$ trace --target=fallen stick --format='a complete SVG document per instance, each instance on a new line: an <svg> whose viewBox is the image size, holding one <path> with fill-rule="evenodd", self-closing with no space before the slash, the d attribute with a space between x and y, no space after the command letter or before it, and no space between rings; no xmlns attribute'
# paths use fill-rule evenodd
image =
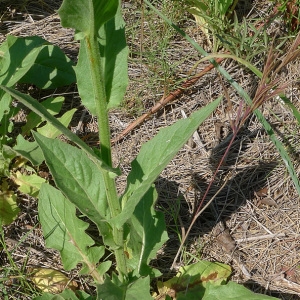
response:
<svg viewBox="0 0 300 300"><path fill-rule="evenodd" d="M163 97L147 112L141 116L133 122L122 132L114 139L111 142L112 145L120 141L121 140L134 129L141 124L152 115L162 108L168 103L174 100L184 92L184 90L195 84L198 80L200 78L203 76L212 69L214 68L214 64L210 64L200 72L190 79L186 80L182 85L182 86L173 92L170 93L167 97ZM223 58L219 58L215 60L218 64L225 59Z"/></svg>
<svg viewBox="0 0 300 300"><path fill-rule="evenodd" d="M254 236L246 238L236 239L235 242L238 243L253 241L269 239L272 239L280 237L286 237L286 234L284 233L279 233L277 234L271 234L258 236Z"/></svg>

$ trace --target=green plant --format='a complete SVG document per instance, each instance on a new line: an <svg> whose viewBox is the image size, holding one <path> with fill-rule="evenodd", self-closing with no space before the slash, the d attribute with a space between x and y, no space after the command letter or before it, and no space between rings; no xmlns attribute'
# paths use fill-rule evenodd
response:
<svg viewBox="0 0 300 300"><path fill-rule="evenodd" d="M0 216L0 225L6 225L12 222L16 217L19 211L16 204L17 196L11 187L11 181L19 186L19 191L32 196L37 196L40 186L45 180L37 175L35 170L25 162L30 161L33 166L39 165L43 160L43 155L36 142L28 142L24 137L29 134L31 129L38 127L37 131L51 138L55 138L59 135L59 131L55 130L50 124L41 125L42 119L33 113L28 114L26 123L21 129L22 133L17 135L14 131L14 124L13 119L20 112L20 107L12 104L12 97L0 90L0 174L1 186L0 199L1 203ZM18 38L13 36L8 36L6 41L0 47L0 83L12 88L18 83L31 83L42 89L50 89L70 84L75 81L75 75L72 62L57 46L53 46L43 39L39 37ZM63 97L50 98L41 103L51 114L55 115L60 112L64 99ZM76 109L65 112L59 119L61 122L67 126L71 120Z"/></svg>
<svg viewBox="0 0 300 300"><path fill-rule="evenodd" d="M109 125L108 120L108 109L120 105L127 85L127 50L119 1L89 1L84 4L80 1L64 0L59 12L63 26L76 28L76 38L80 40L80 49L78 63L75 69L79 92L83 103L98 120L100 145L100 149L90 148L57 119L42 105L31 97L2 84L0 89L26 106L66 136L75 146L65 143L58 139L46 137L41 133L33 132L34 137L52 174L57 188L45 183L41 186L39 196L39 215L47 245L60 251L63 265L66 270L70 270L81 264L81 274L89 274L94 278L97 294L96 299L153 299L150 295L150 280L159 275L159 271L151 267L150 260L155 258L157 251L167 239L163 213L155 211L154 207L157 195L153 182L168 163L198 127L216 108L221 100L220 97L199 111L167 128L162 129L151 141L143 145L137 157L133 160L124 193L119 197L116 192L115 177L119 175L119 170L112 166ZM176 279L165 284L168 289L179 281L181 289L178 294L178 299L191 299L195 296L205 299L216 299L216 294L226 295L228 299L235 293L244 299L268 299L266 295L257 295L233 283L225 284L231 271L227 265L206 262L196 264L182 268ZM96 225L103 242L100 246L85 232L89 224L76 214L76 209ZM36 299L93 299L88 295L65 290L59 297L47 293ZM113 259L106 255L107 250L115 255ZM170 299L170 295L165 292L165 299ZM191 281L193 286L187 289Z"/></svg>
<svg viewBox="0 0 300 300"><path fill-rule="evenodd" d="M273 0L273 3L274 1L276 6L275 8L275 12L280 12L281 15L283 15L284 20L288 30L293 33L296 33L299 28L300 19L300 15L299 4L300 4L299 0Z"/></svg>
<svg viewBox="0 0 300 300"><path fill-rule="evenodd" d="M1 265L0 272L1 270L0 285L0 298L6 300L10 299L11 294L11 289L15 288L18 292L13 295L14 297L18 297L22 296L22 290L27 294L34 296L41 294L37 289L32 283L27 280L25 273L26 266L25 263L20 267L16 263L13 257L17 245L8 249L7 245L5 242L5 238L4 233L2 230L0 233L0 239L1 261ZM7 286L3 282L10 282ZM5 259L8 263L4 266ZM19 241L20 243L23 241Z"/></svg>
<svg viewBox="0 0 300 300"><path fill-rule="evenodd" d="M212 0L206 0L202 1L196 0L186 0L187 9L190 13L194 15L197 24L201 30L205 35L209 43L210 43L211 34L213 39L213 52L217 51L220 44L216 36L228 31L229 21L228 23L227 17L233 10L235 6L238 1L230 0L224 0L220 1Z"/></svg>
<svg viewBox="0 0 300 300"><path fill-rule="evenodd" d="M156 252L167 239L163 215L153 209L157 195L152 183L167 164L197 128L217 106L220 100L218 99L200 111L168 128L163 130L152 140L143 146L138 156L132 163L132 169L128 177L126 190L121 197L117 196L114 178L120 173L112 165L109 128L108 123L108 109L118 105L121 101L127 85L127 50L124 32L124 24L119 7L119 1L89 1L87 6L81 2L65 0L59 10L62 26L76 28L76 36L80 41L80 51L77 65L75 69L79 91L83 104L98 118L100 149L91 149L59 121L50 114L46 108L29 96L15 90L8 86L1 85L2 90L12 97L25 105L61 132L80 148L72 146L57 139L46 137L37 132L33 132L34 137L42 152L58 189L46 184L42 184L39 195L39 216L46 239L46 246L60 250L64 269L69 270L82 263L81 274L89 274L94 278L97 289L98 298L132 299L132 295L136 294L145 299L150 299L150 279L156 276L160 273L149 266L150 259L155 258ZM93 240L85 232L88 224L76 216L76 207L96 225L105 246L95 246ZM105 248L115 255L116 267L111 278L105 274L112 266L112 261L105 258Z"/></svg>

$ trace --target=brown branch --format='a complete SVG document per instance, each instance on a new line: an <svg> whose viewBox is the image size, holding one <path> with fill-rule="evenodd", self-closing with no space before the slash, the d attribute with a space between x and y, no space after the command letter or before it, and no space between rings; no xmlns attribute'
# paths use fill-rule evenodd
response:
<svg viewBox="0 0 300 300"><path fill-rule="evenodd" d="M182 85L182 86L173 92L170 93L167 97L163 97L149 110L133 122L122 132L114 139L111 141L112 145L121 140L134 129L140 125L147 119L152 115L162 108L168 103L174 100L178 97L188 88L193 85L203 76L215 67L212 63L206 67L206 68L190 79L186 80ZM219 58L215 60L219 64L220 62L224 60L224 58Z"/></svg>

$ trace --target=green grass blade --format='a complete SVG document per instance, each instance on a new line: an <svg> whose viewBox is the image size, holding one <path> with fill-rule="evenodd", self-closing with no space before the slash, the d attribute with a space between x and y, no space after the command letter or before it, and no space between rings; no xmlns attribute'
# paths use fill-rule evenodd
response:
<svg viewBox="0 0 300 300"><path fill-rule="evenodd" d="M297 121L300 126L300 113L299 111L287 97L283 95L280 96L280 97L288 107L292 110L293 114Z"/></svg>
<svg viewBox="0 0 300 300"><path fill-rule="evenodd" d="M269 135L271 140L277 149L282 158L293 181L296 189L300 196L300 182L289 156L287 152L281 142L277 138L274 133L271 126L264 117L260 111L257 108L254 113L261 123L266 131ZM190 37L181 29L174 24L165 16L151 4L148 0L144 0L147 5L152 9L168 24L172 27L179 33L200 53L204 56L208 56L208 53L201 47ZM212 58L210 61L215 67L228 81L237 91L245 100L248 105L252 106L252 100L242 87L231 77L227 71L215 62Z"/></svg>

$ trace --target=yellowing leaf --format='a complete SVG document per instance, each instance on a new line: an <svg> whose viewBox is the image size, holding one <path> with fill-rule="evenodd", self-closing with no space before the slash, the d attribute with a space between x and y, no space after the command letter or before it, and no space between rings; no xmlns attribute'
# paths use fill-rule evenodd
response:
<svg viewBox="0 0 300 300"><path fill-rule="evenodd" d="M176 276L169 280L165 282L158 282L157 286L158 286L159 295L153 295L157 297L154 299L168 299L169 296L174 300L183 295L189 296L185 299L202 299L203 296L208 285L218 286L225 283L230 275L231 274L231 270L230 266L221 263L217 263L206 261L198 261L200 262L190 265L181 267L178 272Z"/></svg>
<svg viewBox="0 0 300 300"><path fill-rule="evenodd" d="M17 171L14 178L13 179L16 184L19 185L19 191L20 191L25 194L31 195L31 196L35 197L37 196L39 191L42 184L46 182L46 180L34 174L30 175L23 175L18 171Z"/></svg>
<svg viewBox="0 0 300 300"><path fill-rule="evenodd" d="M204 17L201 16L201 11L200 9L196 7L193 7L189 9L189 11L194 17L197 25L199 29L203 32L206 37L209 44L211 45L209 31L208 29L209 25Z"/></svg>
<svg viewBox="0 0 300 300"><path fill-rule="evenodd" d="M20 210L17 205L17 197L13 192L8 189L8 185L5 179L0 187L0 225L7 225L11 223L12 223L17 216Z"/></svg>
<svg viewBox="0 0 300 300"><path fill-rule="evenodd" d="M38 288L44 292L55 293L59 293L63 291L64 289L68 288L74 290L78 287L77 283L74 281L69 280L64 274L56 270L48 268L36 268L32 270L33 274L31 278L31 279Z"/></svg>

